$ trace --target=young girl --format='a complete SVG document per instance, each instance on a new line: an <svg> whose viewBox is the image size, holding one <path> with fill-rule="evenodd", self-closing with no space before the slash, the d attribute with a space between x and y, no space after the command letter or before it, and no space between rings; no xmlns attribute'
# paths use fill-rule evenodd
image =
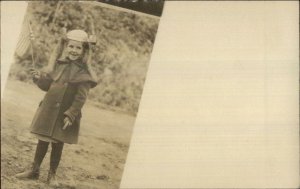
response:
<svg viewBox="0 0 300 189"><path fill-rule="evenodd" d="M41 72L31 69L34 83L41 89L47 92L44 98L41 102L32 122L31 131L38 139L38 143L36 149L33 164L30 170L17 174L16 177L22 179L39 179L39 169L42 162L48 149L49 143L51 143L50 169L48 173L47 182L52 185L57 185L55 174L61 158L64 143L74 144L78 142L78 138L81 115L81 110L87 98L89 90L97 85L95 76L91 70L89 64L91 57L91 50L88 43L88 37L87 33L81 30L73 30L67 33L66 38L62 38L58 45L54 54L53 61L48 64L50 69L46 72Z"/></svg>

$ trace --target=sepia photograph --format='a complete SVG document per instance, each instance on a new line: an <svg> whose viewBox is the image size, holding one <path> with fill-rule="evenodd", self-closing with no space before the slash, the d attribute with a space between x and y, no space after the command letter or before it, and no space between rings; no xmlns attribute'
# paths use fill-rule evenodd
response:
<svg viewBox="0 0 300 189"><path fill-rule="evenodd" d="M163 1L152 2L151 10L148 11L146 2L140 2L143 11L139 13L139 6L118 6L118 2L110 3L91 1L29 1L24 18L14 55L14 61L11 66L1 102L1 187L7 189L61 188L92 189L110 189L119 188L136 116L138 112L144 85L163 6Z"/></svg>
<svg viewBox="0 0 300 189"><path fill-rule="evenodd" d="M1 188L10 189L194 189L248 189L299 188L299 5L299 1L247 1L115 0L77 1L1 1Z"/></svg>

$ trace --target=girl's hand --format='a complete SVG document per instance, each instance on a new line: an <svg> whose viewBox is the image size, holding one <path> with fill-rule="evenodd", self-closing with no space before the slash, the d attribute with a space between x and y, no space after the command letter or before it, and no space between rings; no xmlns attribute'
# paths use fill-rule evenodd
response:
<svg viewBox="0 0 300 189"><path fill-rule="evenodd" d="M30 32L30 37L29 35L30 39L30 40L34 40L35 38L34 34L32 33L34 32Z"/></svg>
<svg viewBox="0 0 300 189"><path fill-rule="evenodd" d="M40 72L33 68L29 69L29 71L33 78L38 79L40 79Z"/></svg>
<svg viewBox="0 0 300 189"><path fill-rule="evenodd" d="M72 125L72 123L69 117L65 117L64 120L64 125L62 129L65 130L67 127Z"/></svg>

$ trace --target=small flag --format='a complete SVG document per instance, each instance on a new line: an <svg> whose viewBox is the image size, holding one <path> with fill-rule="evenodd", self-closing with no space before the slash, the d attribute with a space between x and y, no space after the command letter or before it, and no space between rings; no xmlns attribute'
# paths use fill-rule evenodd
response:
<svg viewBox="0 0 300 189"><path fill-rule="evenodd" d="M16 47L15 54L19 57L24 57L28 52L30 48L30 36L31 32L29 16L27 15L26 15L23 22L21 31L18 42Z"/></svg>

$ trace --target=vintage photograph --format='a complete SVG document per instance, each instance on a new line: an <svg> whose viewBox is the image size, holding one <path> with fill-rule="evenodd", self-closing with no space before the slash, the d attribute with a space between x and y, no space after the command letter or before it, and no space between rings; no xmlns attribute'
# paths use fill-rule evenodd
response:
<svg viewBox="0 0 300 189"><path fill-rule="evenodd" d="M29 1L18 40L14 56L14 61L11 67L1 104L1 187L7 189L28 189L43 188L110 189L119 188L136 116L137 115L157 30L163 5L163 1L152 2L151 9L159 9L159 15L147 12L147 2L142 2L143 13L137 11L139 7L131 5L132 9L125 6L117 6L119 2L110 3L91 1Z"/></svg>

